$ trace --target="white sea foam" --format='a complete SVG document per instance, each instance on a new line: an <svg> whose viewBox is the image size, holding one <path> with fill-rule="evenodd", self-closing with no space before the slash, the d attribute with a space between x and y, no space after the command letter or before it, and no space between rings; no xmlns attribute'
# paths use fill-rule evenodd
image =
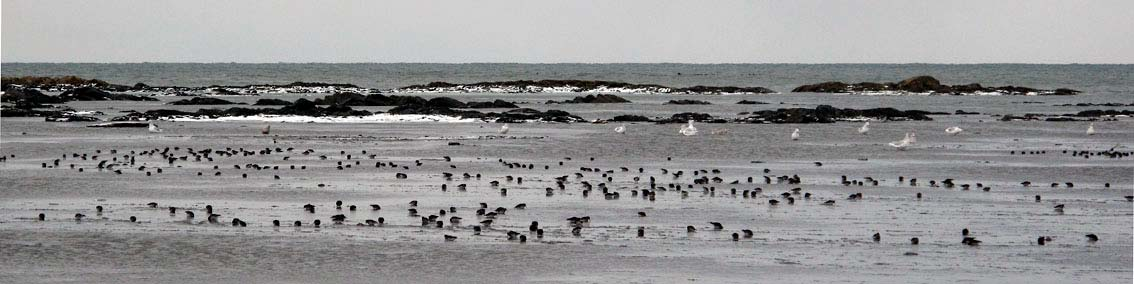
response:
<svg viewBox="0 0 1134 284"><path fill-rule="evenodd" d="M163 118L165 120L183 122L272 122L295 123L399 123L408 122L412 123L421 122L464 123L481 122L479 119L465 118L437 115L419 115L405 114L399 115L382 113L365 116L334 116L320 117L289 115L266 115L244 116L211 117L203 116L179 116Z"/></svg>

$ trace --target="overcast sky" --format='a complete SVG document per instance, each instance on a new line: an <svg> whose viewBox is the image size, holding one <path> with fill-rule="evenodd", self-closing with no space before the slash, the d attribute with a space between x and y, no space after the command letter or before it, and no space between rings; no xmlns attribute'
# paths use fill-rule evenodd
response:
<svg viewBox="0 0 1134 284"><path fill-rule="evenodd" d="M790 1L537 1L230 1L78 1L2 0L2 62L543 62L817 63L1134 63L1134 0L1047 1L1027 0L933 1L902 0L857 1L819 0Z"/></svg>

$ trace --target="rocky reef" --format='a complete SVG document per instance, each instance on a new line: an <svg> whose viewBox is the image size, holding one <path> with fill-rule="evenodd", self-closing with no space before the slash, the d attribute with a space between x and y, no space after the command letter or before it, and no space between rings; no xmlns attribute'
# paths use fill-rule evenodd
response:
<svg viewBox="0 0 1134 284"><path fill-rule="evenodd" d="M681 87L670 87L652 84L634 84L621 82L584 80L542 80L536 81L524 80L508 81L483 82L463 84L444 82L434 82L426 84L408 86L392 90L394 92L451 93L585 93L589 92L602 93L635 93L658 94L756 94L775 93L775 91L761 87L705 86Z"/></svg>
<svg viewBox="0 0 1134 284"><path fill-rule="evenodd" d="M948 85L942 84L936 78L929 76L917 76L897 82L878 83L872 82L866 82L851 84L835 81L799 86L791 91L796 92L835 93L870 94L892 94L896 95L907 94L969 95L1077 95L1079 91L1063 88L1051 90L1036 89L1027 87L1013 86L987 87L975 83L963 85Z"/></svg>
<svg viewBox="0 0 1134 284"><path fill-rule="evenodd" d="M222 105L243 104L241 103L237 103L222 99L217 98L201 97L195 97L190 99L180 100L168 103L166 104L173 105Z"/></svg>
<svg viewBox="0 0 1134 284"><path fill-rule="evenodd" d="M174 86L151 86L141 82L130 86L109 83L105 81L96 79L86 79L74 76L50 77L41 77L27 76L25 77L4 77L0 79L3 83L3 88L6 92L10 88L30 88L53 92L63 92L80 88L93 88L108 92L133 92L185 96L208 95L255 95L269 93L327 93L356 92L367 93L373 90L360 87L350 84L311 82L296 82L285 84L257 84L237 86L223 86L217 85L198 87Z"/></svg>
<svg viewBox="0 0 1134 284"><path fill-rule="evenodd" d="M706 101L696 100L683 99L681 100L671 100L664 103L666 105L708 105L712 103Z"/></svg>
<svg viewBox="0 0 1134 284"><path fill-rule="evenodd" d="M577 96L572 99L561 101L548 100L545 104L570 104L593 103L630 103L630 101L623 98L619 96L610 94L600 94L596 95Z"/></svg>
<svg viewBox="0 0 1134 284"><path fill-rule="evenodd" d="M737 104L748 105L755 105L770 104L770 103L759 101L752 101L746 100L742 100L738 102L737 103Z"/></svg>
<svg viewBox="0 0 1134 284"><path fill-rule="evenodd" d="M737 122L746 123L832 123L838 121L863 120L868 119L874 120L897 121L913 120L924 121L933 120L927 115L949 115L945 112L930 112L918 110L910 110L904 111L891 108L876 108L859 110L855 109L841 109L826 105L820 105L812 109L804 108L792 108L751 112L748 116L736 119Z"/></svg>

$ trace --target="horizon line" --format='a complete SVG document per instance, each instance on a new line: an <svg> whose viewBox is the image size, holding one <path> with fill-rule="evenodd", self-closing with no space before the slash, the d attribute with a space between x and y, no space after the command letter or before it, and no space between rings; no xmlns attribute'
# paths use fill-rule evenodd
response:
<svg viewBox="0 0 1134 284"><path fill-rule="evenodd" d="M0 62L0 64L428 64L445 65L500 64L525 65L611 65L620 64L659 65L671 64L676 65L1134 65L1134 62L1128 63L1081 63L1077 62L1065 63L1006 62L960 63L918 62L893 63L873 62L835 62L831 63L767 62L758 63L754 62L718 63L661 62L320 62L316 61L306 62L288 62L284 61L274 62L239 62L233 61L225 62L221 61L205 62L150 61L126 62L81 62L18 61L14 62Z"/></svg>

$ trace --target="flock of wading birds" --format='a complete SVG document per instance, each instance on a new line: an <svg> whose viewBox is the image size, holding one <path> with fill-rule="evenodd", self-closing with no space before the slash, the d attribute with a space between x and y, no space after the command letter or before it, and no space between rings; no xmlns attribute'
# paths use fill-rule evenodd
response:
<svg viewBox="0 0 1134 284"><path fill-rule="evenodd" d="M78 160L93 164L99 172L108 172L121 175L124 169L134 169L148 176L163 173L163 168L136 164L137 157L154 158L156 154L171 167L182 168L182 163L212 161L216 158L228 158L284 154L282 161L289 161L296 148L268 148L261 149L227 148L222 150L167 147L119 155L117 149L108 151L109 160L101 149L90 153L61 154L61 158L42 163L41 168L60 168L65 160ZM660 187L655 176L648 176L649 189L630 190L632 196L654 201L658 191L677 191L684 200L695 186L700 186L704 195L716 196L716 188L713 184L724 185L725 181L718 176L710 178L709 174L722 174L719 169L692 171L692 184L676 182L685 175L685 171L660 168L661 176L672 176L673 182ZM582 188L581 194L585 199L597 186L606 200L620 199L620 193L609 189L606 182L613 182L616 171L581 166L574 174L574 179ZM448 215L449 229L469 229L461 226L463 218L456 216L458 207L452 206L427 216L418 211L418 201L409 201L408 216L421 218L420 227L445 228L445 223L441 218ZM189 208L167 207L170 215L184 214L186 224L230 224L235 227L247 227L247 222L235 217L228 222L221 222L211 205L203 207L206 221L194 221L196 213ZM477 225L470 226L475 236L487 231L503 232L492 227L493 221L507 214L508 208L500 207L490 210L487 203L481 203L476 211ZM790 205L795 203L797 197L810 200L813 195L799 186L767 199L769 206ZM1104 151L1063 151L1061 153L1083 158L1098 157L1121 159L1131 156L1134 152L1123 152L1112 149ZM934 188L992 190L982 183L958 184L950 178L939 181L929 180L928 186ZM361 157L340 150L335 169L342 171L361 165ZM763 175L764 184L801 185L801 178L797 175ZM589 216L567 218L573 236L580 237L590 222ZM555 177L556 188L546 187L546 196L551 197L558 191L564 191L572 181L569 175ZM376 161L373 167L409 170L412 166L423 167L423 160L415 160L412 165L400 165L391 161ZM280 165L267 166L248 162L242 166L237 163L231 167L236 170L279 171ZM840 182L845 186L878 186L879 180L869 177L853 181L843 175ZM535 170L535 165L512 162L499 159L500 164L511 169ZM528 234L540 239L544 238L544 231L537 220L530 223ZM969 229L963 228L961 244L976 246L982 242L969 234ZM509 229L506 234L508 240L525 243L529 236ZM386 226L385 217L358 222L356 226ZM752 230L745 229L730 234L733 241L755 236ZM759 187L739 193L745 198L759 198L764 189ZM341 225L347 222L346 214L335 214L329 218L334 225ZM1033 151L1010 151L1011 155L1047 155L1047 150ZM898 177L898 181L913 187L920 186L917 178ZM583 179L586 174L600 173L602 178L595 184ZM452 169L457 169L449 156L439 159L425 159L429 162L444 161ZM501 188L498 179L488 183L506 197L508 188ZM1052 182L1049 187L1075 188L1072 182ZM523 184L523 177L504 176L507 183ZM1052 241L1052 236L1038 236L1035 244L1042 245ZM696 134L691 122L679 132L685 135ZM315 214L317 205L307 204L301 207L306 213ZM724 231L724 224L717 222L709 222L713 231ZM480 173L473 175L466 172L460 178L481 180ZM863 200L862 192L848 195L847 200ZM222 176L220 165L212 165L213 176ZM307 170L307 165L287 165L290 170ZM1100 239L1094 234L1085 234L1086 241L1095 242ZM72 218L81 223L87 216L77 212ZM447 181L453 181L454 174L443 171L442 176ZM1066 205L1057 203L1052 209L1061 214ZM334 207L337 212L345 209L341 200L335 202ZM637 227L637 238L645 237L645 227ZM308 149L298 153L304 156L314 155L316 150ZM374 211L383 210L380 204L369 204L369 209ZM362 149L361 154L373 160L378 157ZM961 133L960 128L952 127L945 131L951 134ZM857 130L864 135L870 129L868 123ZM69 167L83 173L84 168L70 162ZM95 206L96 215L101 216L104 210L103 205ZM395 173L396 179L408 179L408 173ZM47 222L47 214L40 213L35 220ZM318 228L323 224L318 218L308 225ZM881 242L881 233L871 235L873 242ZM522 203L511 207L515 210L524 210L527 206ZM821 204L827 206L835 205L836 200L825 200ZM303 221L295 221L290 225L298 228L304 226ZM272 220L272 227L285 226L279 220ZM686 231L691 234L697 231L696 226L687 226ZM445 234L444 241L457 240L456 236ZM467 191L467 184L456 185L458 191ZM353 211L359 210L356 205L347 205L346 210ZM626 129L624 125L614 129L618 133L624 133ZM567 157L557 163L562 166L573 158ZM1029 187L1034 185L1029 181L1022 181L1020 186ZM147 203L148 208L158 208L158 202ZM5 162L16 155L0 157L0 162ZM919 239L915 237L910 239L912 245L919 245ZM903 145L913 143L908 133ZM629 167L620 167L619 172L632 172ZM127 222L138 222L137 216L130 216ZM505 124L499 133L506 134L509 128ZM791 138L796 141L799 136L797 128ZM732 187L728 194L735 196L738 190ZM1125 196L1125 201L1134 202L1134 196ZM318 155L319 160L332 159L326 155ZM726 183L733 186L740 183L739 179ZM448 184L441 184L441 191L448 191ZM647 218L646 212L637 212L638 217ZM1042 197L1035 194L1035 202L1042 202ZM638 174L645 174L645 168L637 168ZM746 182L753 185L754 177L748 177ZM641 178L635 175L632 182L639 183ZM1093 124L1087 134L1094 135ZM204 176L205 172L197 171L196 176ZM772 173L770 169L763 169L764 174ZM919 192L915 197L920 200L923 194ZM240 177L249 178L246 171ZM545 165L543 170L550 170L550 166ZM277 174L272 177L278 180L281 176ZM1111 183L1104 183L1104 187L1109 188Z"/></svg>

